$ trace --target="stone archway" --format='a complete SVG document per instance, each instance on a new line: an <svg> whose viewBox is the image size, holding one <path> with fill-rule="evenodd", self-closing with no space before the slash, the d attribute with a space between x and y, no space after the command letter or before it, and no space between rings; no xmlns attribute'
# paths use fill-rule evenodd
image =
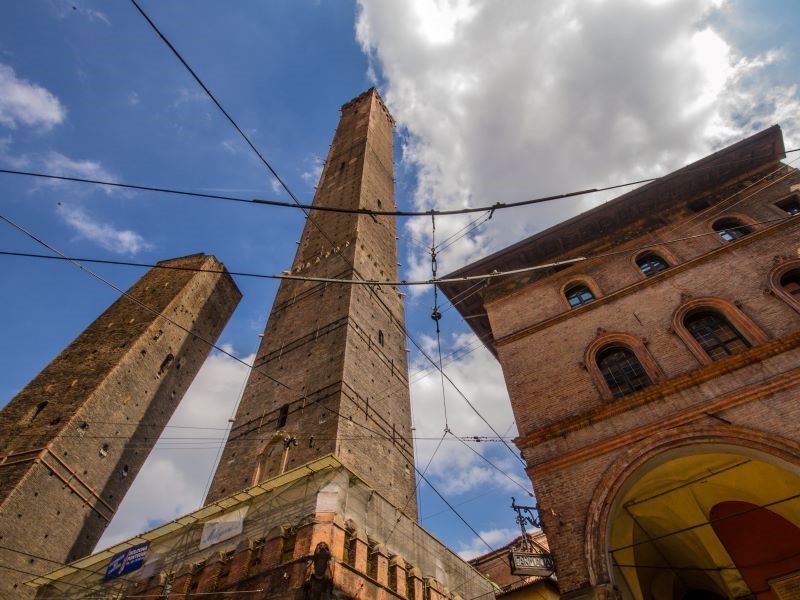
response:
<svg viewBox="0 0 800 600"><path fill-rule="evenodd" d="M752 506L767 508L795 526L800 526L800 450L794 442L731 426L692 426L654 436L627 450L608 470L596 490L587 519L587 553L592 583L596 585L611 582L624 597L632 600L735 597L753 593L712 525L712 508L725 502L749 502Z"/></svg>

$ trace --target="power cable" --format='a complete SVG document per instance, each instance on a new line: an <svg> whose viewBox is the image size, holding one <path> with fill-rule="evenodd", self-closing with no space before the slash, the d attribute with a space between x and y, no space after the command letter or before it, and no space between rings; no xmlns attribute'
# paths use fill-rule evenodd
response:
<svg viewBox="0 0 800 600"><path fill-rule="evenodd" d="M431 483L415 465L415 469L421 478L448 507L470 530L476 537L488 547L492 553L494 549L466 520L455 508Z"/></svg>
<svg viewBox="0 0 800 600"><path fill-rule="evenodd" d="M421 480L415 478L414 487L410 494L409 493L403 506L400 510L396 520L392 528L386 537L384 544L388 544L391 537L402 519L402 515L410 502L412 498L416 496L419 489L419 481ZM445 430L422 473L427 473L447 434ZM420 502L418 497L417 504L417 510L419 511Z"/></svg>
<svg viewBox="0 0 800 600"><path fill-rule="evenodd" d="M439 322L442 316L438 304L438 286L433 286L433 293L434 303L431 315L431 319L434 321L438 355L438 369L440 373L444 422L444 434L446 435L449 430L446 396L444 377L444 372L442 366L442 354L440 324ZM437 253L435 241L435 235L436 229L435 220L435 216L431 215L432 230L431 245L430 249L431 269L432 279L437 279Z"/></svg>
<svg viewBox="0 0 800 600"><path fill-rule="evenodd" d="M280 275L224 270L207 269L128 261L79 257L69 257L63 254L55 256L34 253L7 251L0 251L0 256L20 257L66 261L77 261L86 263L159 269L225 274L236 276L269 279L278 279L350 285L383 286L400 286L433 285L471 281L477 281L476 286L488 280L527 273L529 272L632 253L662 245L668 245L699 238L720 235L715 231L710 231L608 252L587 255L565 260L539 264L506 271L495 271L479 275L421 280L377 280L310 277L287 275ZM727 228L736 229L753 225L772 225L793 219L797 214L784 217L754 222Z"/></svg>
<svg viewBox="0 0 800 600"><path fill-rule="evenodd" d="M147 14L135 0L130 0L133 5L191 75L197 83L222 113L264 165L286 191L295 203L300 206L300 203L288 186L236 122L220 103L211 91L200 78L170 41L166 37Z"/></svg>
<svg viewBox="0 0 800 600"><path fill-rule="evenodd" d="M68 566L63 562L40 555L34 554L21 550L0 545L0 550L15 553L36 560L40 560L58 565L60 567ZM69 565L71 568L88 573L91 575L102 575L102 572L73 565ZM122 582L133 584L137 582L119 576L116 580ZM42 577L42 575L37 575L37 577Z"/></svg>
<svg viewBox="0 0 800 600"><path fill-rule="evenodd" d="M486 457L471 446L462 438L451 433L454 437L490 466L497 471L522 490L530 497L534 497L534 494L505 471L496 465Z"/></svg>
<svg viewBox="0 0 800 600"><path fill-rule="evenodd" d="M336 207L253 198L251 199L227 195L203 193L151 185L123 183L119 182L12 169L0 169L0 173L23 176L81 183L118 188L171 194L209 199L315 211L383 216L415 217L426 216L444 216L482 212L488 212L595 193L656 181L664 177L656 177L603 187L599 187L548 196L544 196L521 201L504 203L500 202L493 205L455 209L432 209L424 211L394 211ZM715 165L707 167L700 167L681 172L682 174L719 167ZM410 236L405 236L421 247L427 249L424 244ZM787 154L800 151L800 148L784 151ZM732 164L739 161L730 161L725 164Z"/></svg>

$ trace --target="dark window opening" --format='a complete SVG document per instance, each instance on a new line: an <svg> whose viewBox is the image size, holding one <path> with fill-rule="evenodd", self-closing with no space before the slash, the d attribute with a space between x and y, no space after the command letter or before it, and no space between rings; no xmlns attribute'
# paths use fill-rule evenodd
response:
<svg viewBox="0 0 800 600"><path fill-rule="evenodd" d="M800 269L795 269L785 274L781 277L780 284L784 291L800 302Z"/></svg>
<svg viewBox="0 0 800 600"><path fill-rule="evenodd" d="M265 538L260 538L254 542L253 542L251 550L251 556L247 568L248 573L253 569L258 566L261 562L261 556L263 549L265 545Z"/></svg>
<svg viewBox="0 0 800 600"><path fill-rule="evenodd" d="M597 356L597 364L610 390L616 399L647 387L653 383L634 353L628 348L614 346L601 351Z"/></svg>
<svg viewBox="0 0 800 600"><path fill-rule="evenodd" d="M217 577L213 587L213 591L218 591L221 586L230 573L234 551L229 551L223 555Z"/></svg>
<svg viewBox="0 0 800 600"><path fill-rule="evenodd" d="M797 196L792 196L776 203L777 208L778 207L791 216L795 215L800 214L800 198Z"/></svg>
<svg viewBox="0 0 800 600"><path fill-rule="evenodd" d="M657 273L665 270L669 268L668 263L658 255L653 253L647 253L638 257L636 260L637 265L645 276L649 277Z"/></svg>
<svg viewBox="0 0 800 600"><path fill-rule="evenodd" d="M702 211L711 206L711 201L707 198L703 198L698 200L693 201L688 204L688 208L693 212L697 213Z"/></svg>
<svg viewBox="0 0 800 600"><path fill-rule="evenodd" d="M32 414L29 420L32 423L36 418L44 409L48 404L48 402L46 401L45 401L38 403Z"/></svg>
<svg viewBox="0 0 800 600"><path fill-rule="evenodd" d="M199 585L200 579L200 575L205 565L204 561L193 565L188 586L187 587L187 594L191 594L197 591Z"/></svg>
<svg viewBox="0 0 800 600"><path fill-rule="evenodd" d="M570 287L565 290L565 296L571 308L575 308L593 301L596 298L586 285L582 284L578 284Z"/></svg>
<svg viewBox="0 0 800 600"><path fill-rule="evenodd" d="M724 317L715 312L707 311L693 314L685 319L684 324L687 329L711 359L715 361L744 351L750 348L750 344L741 335Z"/></svg>
<svg viewBox="0 0 800 600"><path fill-rule="evenodd" d="M384 334L380 329L378 332L378 341L380 346L384 346Z"/></svg>
<svg viewBox="0 0 800 600"><path fill-rule="evenodd" d="M174 360L174 355L171 353L169 353L162 362L159 368L158 373L159 376L165 372L170 366Z"/></svg>
<svg viewBox="0 0 800 600"><path fill-rule="evenodd" d="M284 536L282 545L280 563L284 563L292 560L294 553L296 541L296 532L293 531Z"/></svg>
<svg viewBox="0 0 800 600"><path fill-rule="evenodd" d="M725 218L714 223L713 228L725 242L731 242L746 236L752 232L751 228L745 225L737 219L731 218Z"/></svg>
<svg viewBox="0 0 800 600"><path fill-rule="evenodd" d="M276 428L279 429L285 426L287 422L289 409L289 404L285 404L280 407L278 416L277 421Z"/></svg>

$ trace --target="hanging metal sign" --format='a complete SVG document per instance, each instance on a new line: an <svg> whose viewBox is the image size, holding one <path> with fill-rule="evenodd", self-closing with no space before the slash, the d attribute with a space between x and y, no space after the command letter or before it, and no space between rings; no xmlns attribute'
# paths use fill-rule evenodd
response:
<svg viewBox="0 0 800 600"><path fill-rule="evenodd" d="M521 535L519 544L512 548L509 557L511 571L512 575L536 576L545 577L549 576L555 571L553 559L547 548L537 543L526 531L526 523L536 528L541 526L538 516L538 511L536 507L517 505L513 496L511 508L517 513L515 520L520 527Z"/></svg>
<svg viewBox="0 0 800 600"><path fill-rule="evenodd" d="M554 570L554 566L551 556L543 554L524 552L513 550L509 556L511 571L512 575L538 576L545 577L551 575Z"/></svg>

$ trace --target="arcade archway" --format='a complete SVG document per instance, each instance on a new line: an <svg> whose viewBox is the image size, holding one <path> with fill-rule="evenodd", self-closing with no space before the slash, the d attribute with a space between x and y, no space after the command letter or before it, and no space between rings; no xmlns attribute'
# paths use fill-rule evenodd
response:
<svg viewBox="0 0 800 600"><path fill-rule="evenodd" d="M613 506L610 523L608 555L613 582L624 598L631 600L681 600L686 599L756 597L760 600L778 600L786 594L800 591L800 476L792 467L762 456L730 449L711 450L707 447L683 448L681 454L670 458L661 456L642 466L626 484Z"/></svg>

